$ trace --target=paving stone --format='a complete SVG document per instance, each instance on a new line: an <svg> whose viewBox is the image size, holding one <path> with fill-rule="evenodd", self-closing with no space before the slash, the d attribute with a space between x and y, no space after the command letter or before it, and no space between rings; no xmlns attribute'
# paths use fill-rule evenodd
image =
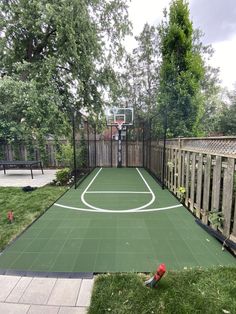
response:
<svg viewBox="0 0 236 314"><path fill-rule="evenodd" d="M30 305L21 304L9 303L4 303L0 302L0 313L3 314L26 314L28 311L30 307Z"/></svg>
<svg viewBox="0 0 236 314"><path fill-rule="evenodd" d="M59 314L86 314L88 311L87 307L61 307L58 313Z"/></svg>
<svg viewBox="0 0 236 314"><path fill-rule="evenodd" d="M0 275L0 301L5 301L8 296L11 292L14 287L15 287L17 283L20 279L20 277L16 276L10 276Z"/></svg>
<svg viewBox="0 0 236 314"><path fill-rule="evenodd" d="M13 290L12 290L10 294L6 300L6 302L18 303L19 301L19 300L28 286L32 280L32 277L21 277L19 281L17 283Z"/></svg>
<svg viewBox="0 0 236 314"><path fill-rule="evenodd" d="M84 307L88 307L90 304L91 297L94 280L95 279L83 279L82 282L78 298L77 303L76 305L79 306Z"/></svg>
<svg viewBox="0 0 236 314"><path fill-rule="evenodd" d="M59 310L59 307L57 306L51 306L35 305L31 305L29 310L27 314L57 314Z"/></svg>
<svg viewBox="0 0 236 314"><path fill-rule="evenodd" d="M57 170L53 169L48 170L48 169L44 170L44 174L41 173L41 170L37 169L33 169L33 173L34 179L31 178L30 170L28 169L19 170L17 169L8 169L6 174L5 176L3 171L1 172L0 170L0 186L7 187L22 187L26 186L39 187L44 186L49 183L53 181L54 178L55 180L55 175Z"/></svg>
<svg viewBox="0 0 236 314"><path fill-rule="evenodd" d="M53 278L33 278L33 279L27 288L22 296L19 301L21 303L35 304L39 304L43 305L46 304L50 296L52 290L54 286L57 279Z"/></svg>
<svg viewBox="0 0 236 314"><path fill-rule="evenodd" d="M52 305L58 305L75 306L78 296L79 293L82 280L80 279L58 279L53 289L47 304Z"/></svg>

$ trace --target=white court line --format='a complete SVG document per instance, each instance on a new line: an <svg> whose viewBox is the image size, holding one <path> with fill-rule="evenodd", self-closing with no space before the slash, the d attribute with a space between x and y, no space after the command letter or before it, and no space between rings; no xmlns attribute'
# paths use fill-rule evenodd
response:
<svg viewBox="0 0 236 314"><path fill-rule="evenodd" d="M100 169L88 185L82 194L81 197L82 202L87 206L91 208L90 204L89 204L85 201L84 196L87 191L94 181L100 172L101 172L102 168L100 168Z"/></svg>
<svg viewBox="0 0 236 314"><path fill-rule="evenodd" d="M151 194L151 192L144 192L128 191L87 191L86 194Z"/></svg>
<svg viewBox="0 0 236 314"><path fill-rule="evenodd" d="M100 168L100 169L88 185L84 191L81 196L81 199L82 203L89 207L89 208L94 209L98 211L102 211L103 212L107 210L107 209L97 207L90 204L85 200L85 195L87 192L87 191L94 181L100 172L101 172L102 168ZM141 173L137 167L136 169L147 187L149 191L152 196L152 197L151 201L142 206L135 208L127 210L127 212L131 212L144 209L145 208L151 205L155 200L155 196L152 190L146 181ZM119 210L115 211L118 212L118 211Z"/></svg>
<svg viewBox="0 0 236 314"><path fill-rule="evenodd" d="M106 210L108 209L101 210L97 210L82 208L68 206L55 203L54 205L58 207L71 209L81 211L97 213L134 213L141 213L159 211L177 208L184 206L180 204L179 205L175 205L166 207L149 209L136 210Z"/></svg>

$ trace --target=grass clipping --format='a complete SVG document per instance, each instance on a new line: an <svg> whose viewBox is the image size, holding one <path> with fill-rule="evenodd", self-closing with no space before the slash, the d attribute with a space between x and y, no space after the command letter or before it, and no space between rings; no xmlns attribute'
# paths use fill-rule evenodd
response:
<svg viewBox="0 0 236 314"><path fill-rule="evenodd" d="M143 274L135 274L131 273L125 274L112 274L100 275L96 278L91 303L89 310L89 314L109 313L122 313L126 314L131 313L159 313L215 313L235 313L236 305L236 268L220 267L207 270L196 269L177 272L168 272L158 284L157 289L151 289L144 286L144 281L148 278Z"/></svg>

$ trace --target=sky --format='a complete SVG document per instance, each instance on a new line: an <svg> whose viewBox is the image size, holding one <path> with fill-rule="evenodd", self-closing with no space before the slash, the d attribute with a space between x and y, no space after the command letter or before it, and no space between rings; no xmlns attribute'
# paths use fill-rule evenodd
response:
<svg viewBox="0 0 236 314"><path fill-rule="evenodd" d="M198 28L205 34L202 38L202 42L207 45L210 44L214 50L213 56L209 62L212 66L220 69L219 77L221 81L222 86L232 90L236 85L236 0L189 0L190 16L194 28ZM146 22L152 25L158 25L163 18L163 10L169 7L170 0L131 0L129 7L129 13L130 19L133 25L133 33L135 37L137 35L142 31L143 27ZM134 39L129 38L126 41L127 48L130 49L134 47L135 43Z"/></svg>

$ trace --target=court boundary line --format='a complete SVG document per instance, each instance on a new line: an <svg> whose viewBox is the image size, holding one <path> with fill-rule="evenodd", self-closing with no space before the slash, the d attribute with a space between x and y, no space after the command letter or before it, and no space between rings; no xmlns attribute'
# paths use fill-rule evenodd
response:
<svg viewBox="0 0 236 314"><path fill-rule="evenodd" d="M85 195L92 184L100 173L103 168L100 168L100 169L92 179L89 183L88 185L83 192L81 196L81 199L82 203L91 209L104 212L104 211L108 210L107 209L94 206L89 203L85 200ZM149 206L154 202L156 198L155 195L145 179L137 167L136 169L137 171L152 196L151 200L147 203L146 204L139 207L134 208L126 210L126 212L131 212L141 210ZM119 212L119 210L114 210L114 212ZM123 209L122 211L124 211Z"/></svg>
<svg viewBox="0 0 236 314"><path fill-rule="evenodd" d="M128 191L87 191L86 194L151 194L151 192L144 192Z"/></svg>
<svg viewBox="0 0 236 314"><path fill-rule="evenodd" d="M136 210L110 210L106 209L102 210L96 210L84 208L74 207L55 203L54 205L58 207L70 209L81 211L97 213L115 213L113 214L120 213L142 213L149 212L160 211L177 208L182 207L184 206L181 204L170 206L165 207L148 209Z"/></svg>

